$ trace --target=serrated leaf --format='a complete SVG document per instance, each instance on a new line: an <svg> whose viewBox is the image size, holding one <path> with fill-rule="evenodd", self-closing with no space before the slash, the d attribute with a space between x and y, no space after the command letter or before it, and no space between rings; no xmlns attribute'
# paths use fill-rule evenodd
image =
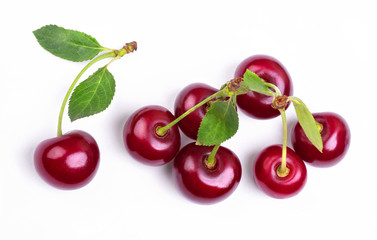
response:
<svg viewBox="0 0 377 240"><path fill-rule="evenodd" d="M258 75L248 69L247 69L243 77L245 82L250 90L256 92L270 96L274 95L274 92L266 85L265 81L261 79Z"/></svg>
<svg viewBox="0 0 377 240"><path fill-rule="evenodd" d="M239 123L238 119L238 115L231 101L216 101L211 104L210 107L202 121L198 133L197 144L200 145L210 146L219 144L227 140L233 136L237 132Z"/></svg>
<svg viewBox="0 0 377 240"><path fill-rule="evenodd" d="M106 67L103 67L98 69L95 73L88 78L77 86L71 96L69 103L68 114L71 120L72 121L98 113L106 109L110 104L113 98L115 91L115 81L113 75L108 71Z"/></svg>
<svg viewBox="0 0 377 240"><path fill-rule="evenodd" d="M105 50L97 41L96 39L91 36L84 33L78 31L65 29L61 27L54 25L47 25L33 32L39 43L42 47L54 55L67 60L79 62L92 59L101 51Z"/></svg>
<svg viewBox="0 0 377 240"><path fill-rule="evenodd" d="M323 146L322 138L317 126L316 122L313 116L307 107L302 101L301 99L295 97L291 97L296 113L299 123L301 126L306 135L312 144L321 152L322 152Z"/></svg>

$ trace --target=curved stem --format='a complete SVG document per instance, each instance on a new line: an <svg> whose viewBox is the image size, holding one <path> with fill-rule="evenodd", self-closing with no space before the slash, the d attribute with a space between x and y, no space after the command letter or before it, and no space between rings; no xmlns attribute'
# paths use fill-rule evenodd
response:
<svg viewBox="0 0 377 240"><path fill-rule="evenodd" d="M190 109L188 110L173 121L165 126L163 127L158 128L156 131L158 135L162 136L172 127L189 114L205 104L211 100L223 94L223 90L221 90L213 94L202 101Z"/></svg>
<svg viewBox="0 0 377 240"><path fill-rule="evenodd" d="M61 107L59 115L58 124L57 136L61 136L62 134L62 120L65 107L68 100L76 84L80 78L90 66L91 66L95 63L106 58L115 57L116 57L116 54L114 52L110 52L99 56L88 63L80 72L74 80L71 85L66 94L62 104Z"/></svg>
<svg viewBox="0 0 377 240"><path fill-rule="evenodd" d="M286 161L287 149L287 123L285 109L279 109L280 112L282 117L283 127L283 142L282 153L282 157L281 164L277 171L278 176L280 177L284 177L288 175L289 171L289 170L287 167Z"/></svg>
<svg viewBox="0 0 377 240"><path fill-rule="evenodd" d="M277 97L282 95L282 94L279 88L275 85L271 83L267 83L266 81L265 85L273 89L274 89L275 93L274 97Z"/></svg>
<svg viewBox="0 0 377 240"><path fill-rule="evenodd" d="M216 164L216 160L215 156L220 146L220 144L216 144L218 145L215 145L210 154L208 157L209 158L206 158L205 162L206 166L210 169L214 168L215 164Z"/></svg>

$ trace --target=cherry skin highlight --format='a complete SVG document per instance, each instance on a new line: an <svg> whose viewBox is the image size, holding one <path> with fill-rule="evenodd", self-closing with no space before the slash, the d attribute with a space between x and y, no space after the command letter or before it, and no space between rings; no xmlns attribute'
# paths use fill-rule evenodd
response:
<svg viewBox="0 0 377 240"><path fill-rule="evenodd" d="M350 130L346 121L339 114L328 112L323 113L314 113L313 116L317 123L322 124L322 129L321 133L323 144L323 149L322 153L309 141L299 123L296 123L291 137L292 145L298 155L305 161L314 166L321 167L329 167L338 163L345 155L348 150L350 143Z"/></svg>
<svg viewBox="0 0 377 240"><path fill-rule="evenodd" d="M172 113L164 107L155 105L151 105L142 108L136 111L125 123L123 131L123 137L125 146L129 153L137 160L147 165L156 166L164 165L173 159L179 150L181 141L178 127L176 125L172 127L162 136L158 135L156 131L159 127L165 126L175 119Z"/></svg>
<svg viewBox="0 0 377 240"><path fill-rule="evenodd" d="M34 155L34 161L35 167L40 176L48 183L56 188L65 189L76 189L82 187L90 182L94 176L98 168L100 156L98 145L92 136L83 131L75 130L54 138L48 139L40 143L36 149Z"/></svg>
<svg viewBox="0 0 377 240"><path fill-rule="evenodd" d="M282 149L282 145L273 145L263 150L257 158L254 164L254 178L258 187L268 195L275 198L288 198L300 193L306 182L307 172L305 164L297 154L291 149L287 147L287 166L290 170L287 176L283 177L278 177L277 170L281 166Z"/></svg>
<svg viewBox="0 0 377 240"><path fill-rule="evenodd" d="M175 103L175 117L177 118L184 113L205 99L218 91L214 88L206 84L200 83L194 83L187 86L183 89L181 91L176 98ZM192 139L196 140L200 124L206 113L207 104L204 105L192 112L184 118L178 123L179 127L185 135Z"/></svg>
<svg viewBox="0 0 377 240"><path fill-rule="evenodd" d="M199 146L194 143L191 143L182 148L176 157L173 164L173 174L176 181L177 185L184 195L195 202L205 204L213 204L223 200L229 196L237 187L240 181L242 173L241 165L239 159L233 152L226 148L220 146L216 154L216 164L211 168L207 167L205 163L206 158L209 156L213 147L203 146Z"/></svg>
<svg viewBox="0 0 377 240"><path fill-rule="evenodd" d="M255 73L266 82L271 83L278 87L282 95L291 96L293 93L293 85L290 77L284 66L276 59L265 55L256 55L245 59L238 66L235 72L235 77L243 77L243 76L247 69ZM264 95L256 92L251 91L248 93L237 96L237 104L248 116L259 119L269 119L274 118L280 115L279 111L271 107L273 97Z"/></svg>

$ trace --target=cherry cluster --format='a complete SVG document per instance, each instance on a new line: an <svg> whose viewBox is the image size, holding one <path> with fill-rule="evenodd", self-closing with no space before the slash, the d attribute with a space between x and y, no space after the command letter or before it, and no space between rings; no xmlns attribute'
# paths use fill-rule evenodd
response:
<svg viewBox="0 0 377 240"><path fill-rule="evenodd" d="M201 122L205 115L210 101L203 104L204 99L209 99L219 91L203 83L195 83L185 87L178 95L175 101L175 116L166 108L157 105L143 107L132 114L125 124L123 134L125 146L131 155L136 159L148 165L157 166L163 165L175 159L173 165L173 175L180 189L182 189L183 193L193 200L204 203L213 203L224 199L234 191L240 181L242 173L241 163L236 155L230 150L221 146L214 147L197 145L194 141L180 149L181 143L180 133L179 129L191 139L196 140L198 132ZM178 123L171 126L163 133L158 130L174 122ZM194 108L197 108L179 121L174 121ZM201 106L197 107L199 103L203 103Z"/></svg>
<svg viewBox="0 0 377 240"><path fill-rule="evenodd" d="M242 169L238 157L230 150L219 145L211 146L198 145L192 142L180 149L181 141L179 128L190 139L197 140L199 127L208 110L210 101L219 90L202 83L195 83L185 87L178 95L175 101L174 115L166 108L159 106L146 106L136 111L126 122L123 134L125 146L129 153L136 159L148 165L157 166L163 165L173 160L173 175L178 186L186 196L197 202L204 203L215 203L222 200L228 196L235 190L241 179ZM276 198L287 198L295 195L302 189L306 182L307 172L304 161L315 166L324 167L333 165L340 161L346 153L350 142L350 131L348 125L340 115L328 112L312 114L315 120L323 142L323 147L320 152L308 138L300 123L296 124L292 133L292 143L294 150L286 146L287 137L283 141L283 146L279 145L269 146L261 152L255 161L254 168L254 176L256 184L267 194ZM238 66L235 72L235 79L242 78L248 69L269 84L280 94L272 96L252 91L237 96L237 106L250 117L258 119L269 119L282 115L286 132L285 110L294 99L289 97L293 91L291 78L281 63L272 57L261 55L257 55L246 59Z"/></svg>
<svg viewBox="0 0 377 240"><path fill-rule="evenodd" d="M270 146L264 149L254 161L254 178L257 185L268 195L277 198L286 198L296 195L304 186L307 176L306 163L321 167L333 166L342 159L348 150L350 142L350 130L346 122L340 115L329 112L312 114L300 98L292 96L293 90L291 78L281 63L272 57L260 55L247 58L241 62L235 72L235 78L224 84L219 90L203 83L196 83L186 86L175 99L174 114L162 106L152 105L141 108L132 114L126 122L123 129L124 144L131 156L142 163L153 166L161 166L173 161L173 174L176 184L186 196L196 202L210 204L223 200L235 191L241 179L242 173L241 162L235 153L220 145L231 137L238 131L238 108L250 117L258 119L270 119L281 115L283 122L283 144ZM109 106L115 91L115 79L108 69L109 63L137 50L137 42L126 43L120 50L103 47L91 36L81 32L62 28L55 25L47 25L33 32L41 46L58 57L75 62L90 60L73 81L65 96L59 113L57 137L48 139L40 143L34 153L34 162L36 170L43 179L52 186L63 189L77 189L89 183L97 171L100 159L100 152L96 141L90 134L80 130L62 133L62 119L64 110L69 99L68 114L72 121L104 111ZM292 149L287 146L287 124L285 112L292 102L294 106L298 121L293 129L291 140ZM87 69L97 62L109 58L113 59L100 68L77 86L76 84ZM181 138L180 132L184 133L192 142L181 148Z"/></svg>

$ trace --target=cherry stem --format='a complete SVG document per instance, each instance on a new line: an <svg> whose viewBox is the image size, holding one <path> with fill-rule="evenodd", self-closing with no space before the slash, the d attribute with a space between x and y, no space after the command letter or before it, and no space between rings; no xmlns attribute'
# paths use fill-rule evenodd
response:
<svg viewBox="0 0 377 240"><path fill-rule="evenodd" d="M124 45L122 49L118 50L114 50L106 48L103 48L103 52L104 51L110 50L111 52L104 53L104 54L97 57L90 61L80 72L76 77L72 83L66 94L62 104L61 107L59 115L58 124L57 136L61 136L62 134L62 120L65 107L72 92L74 88L81 76L85 73L87 69L97 62L104 59L109 58L113 58L105 67L107 68L109 64L113 62L115 60L120 58L129 53L133 52L137 50L137 43L134 41Z"/></svg>
<svg viewBox="0 0 377 240"><path fill-rule="evenodd" d="M282 94L278 87L275 85L274 84L265 82L265 84L266 86L271 88L275 91L274 98L277 97L281 96Z"/></svg>
<svg viewBox="0 0 377 240"><path fill-rule="evenodd" d="M216 159L215 156L220 146L220 144L216 144L218 145L215 145L210 154L206 159L205 162L207 168L212 169L213 169L216 163Z"/></svg>
<svg viewBox="0 0 377 240"><path fill-rule="evenodd" d="M114 52L109 52L99 56L88 63L80 72L74 80L71 85L66 94L62 104L61 107L59 115L58 124L57 136L61 136L62 134L62 120L65 107L72 92L76 84L80 78L86 71L87 69L97 62L104 59L112 57L116 57L116 53L113 51Z"/></svg>
<svg viewBox="0 0 377 240"><path fill-rule="evenodd" d="M181 120L189 114L205 104L211 100L223 94L223 90L221 90L217 92L208 97L190 109L188 110L173 121L166 125L166 126L158 128L156 131L156 133L160 136L164 136L167 131Z"/></svg>
<svg viewBox="0 0 377 240"><path fill-rule="evenodd" d="M282 117L283 127L283 140L282 155L281 164L277 170L277 173L279 177L284 177L288 175L289 173L289 168L287 168L286 160L287 150L287 123L285 109L279 109L280 113Z"/></svg>

